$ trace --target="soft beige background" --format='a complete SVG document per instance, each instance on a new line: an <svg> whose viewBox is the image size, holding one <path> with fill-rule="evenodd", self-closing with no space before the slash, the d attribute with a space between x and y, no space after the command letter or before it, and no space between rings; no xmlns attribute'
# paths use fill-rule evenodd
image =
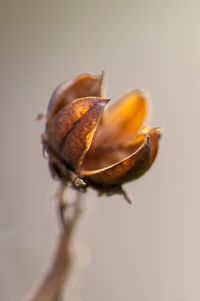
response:
<svg viewBox="0 0 200 301"><path fill-rule="evenodd" d="M59 1L33 1L7 0L0 3L0 49L0 96L1 165L0 182L1 199L0 208L0 299L4 301L20 300L38 279L50 260L57 231L57 227L51 195L56 185L49 177L47 163L42 156L40 141L43 124L35 121L36 114L45 110L50 95L55 86L67 78L82 72L98 73L105 69L106 73L105 83L107 95L115 100L130 89L139 87L148 89L152 98L153 114L150 124L164 127L164 133L159 154L153 167L147 174L137 181L125 186L136 200L135 206L129 206L119 197L97 199L94 192L90 191L85 200L85 212L79 225L74 245L76 256L76 262L66 295L68 300L79 301L126 300L149 301L200 301L200 220L199 175L200 157L199 153L200 75L200 2L194 0L144 1L104 1L89 0Z"/></svg>

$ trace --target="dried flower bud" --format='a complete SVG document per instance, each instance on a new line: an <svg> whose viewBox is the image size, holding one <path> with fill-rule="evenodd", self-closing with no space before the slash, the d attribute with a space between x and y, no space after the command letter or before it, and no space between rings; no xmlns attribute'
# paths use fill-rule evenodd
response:
<svg viewBox="0 0 200 301"><path fill-rule="evenodd" d="M49 164L52 175L66 185L70 180L77 189L88 185L108 194L117 193L124 193L121 187L122 184L128 182L137 178L147 171L155 159L158 149L158 143L160 136L160 128L150 128L144 125L145 119L148 112L148 103L145 94L139 90L132 91L123 97L117 102L104 111L104 109L109 100L101 97L101 93L102 75L96 76L88 74L82 74L62 84L55 89L52 95L48 106L45 131L42 137L44 148L49 156Z"/></svg>

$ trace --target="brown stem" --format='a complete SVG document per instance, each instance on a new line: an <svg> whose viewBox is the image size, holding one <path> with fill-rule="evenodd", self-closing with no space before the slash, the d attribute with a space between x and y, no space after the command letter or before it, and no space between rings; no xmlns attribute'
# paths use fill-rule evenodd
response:
<svg viewBox="0 0 200 301"><path fill-rule="evenodd" d="M60 186L56 194L56 210L58 218L59 226L59 235L57 239L56 246L52 262L50 264L48 269L42 278L38 285L34 290L25 300L28 301L60 301L62 297L62 293L63 287L70 270L72 262L72 259L70 251L70 245L72 233L77 220L80 213L80 202L79 195L75 201L72 205L65 204L63 199L64 187Z"/></svg>

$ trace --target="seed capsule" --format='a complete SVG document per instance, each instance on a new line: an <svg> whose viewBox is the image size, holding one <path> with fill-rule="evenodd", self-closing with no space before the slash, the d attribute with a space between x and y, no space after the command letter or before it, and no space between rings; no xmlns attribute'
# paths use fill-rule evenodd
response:
<svg viewBox="0 0 200 301"><path fill-rule="evenodd" d="M160 128L151 128L145 125L145 119L149 109L148 101L145 94L139 90L134 90L123 97L108 109L104 109L110 99L100 97L101 93L102 75L95 76L88 74L82 74L62 84L55 89L51 97L48 107L45 131L42 137L44 148L49 155L49 165L53 177L65 183L72 181L73 185L78 189L86 185L91 186L102 192L109 194L116 193L124 193L121 188L122 184L133 180L139 177L147 171L152 164L157 154L160 135Z"/></svg>

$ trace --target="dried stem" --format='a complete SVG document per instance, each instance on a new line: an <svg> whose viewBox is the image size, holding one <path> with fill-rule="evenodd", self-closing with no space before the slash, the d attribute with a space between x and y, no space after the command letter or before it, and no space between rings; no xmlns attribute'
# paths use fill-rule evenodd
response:
<svg viewBox="0 0 200 301"><path fill-rule="evenodd" d="M64 186L60 186L56 193L56 209L59 225L59 235L56 243L56 247L52 262L36 288L34 290L25 300L28 301L60 301L62 297L62 291L67 277L70 271L72 262L72 257L70 251L70 246L72 233L80 213L80 193L77 197L73 204L69 205L64 203L64 197L63 199L64 190Z"/></svg>

